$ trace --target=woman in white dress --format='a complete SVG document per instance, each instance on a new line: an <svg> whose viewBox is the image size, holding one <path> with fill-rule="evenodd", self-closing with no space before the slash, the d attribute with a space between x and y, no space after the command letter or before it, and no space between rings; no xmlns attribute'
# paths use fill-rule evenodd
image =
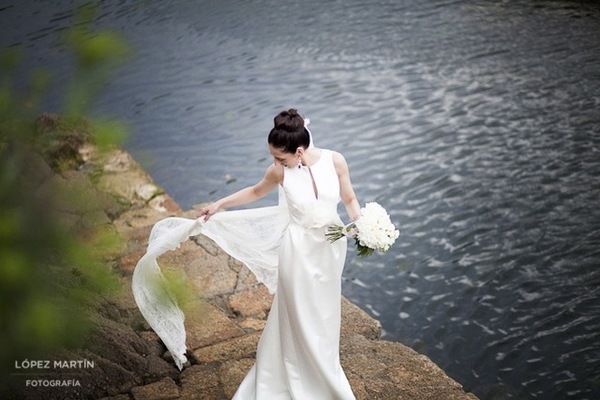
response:
<svg viewBox="0 0 600 400"><path fill-rule="evenodd" d="M360 216L360 207L351 184L348 166L343 156L336 152L311 146L311 138L303 119L294 108L280 113L274 119L274 127L268 135L269 150L274 159L260 182L214 202L201 210L199 216L206 221L223 209L247 204L263 197L279 186L282 190L289 214L289 221L279 242L277 266L277 288L267 322L258 345L256 363L248 373L235 394L234 400L346 400L355 398L339 361L339 343L341 312L341 276L345 260L347 243L343 239L330 244L325 235L328 226L342 223L337 211L338 202L342 201L351 221Z"/></svg>

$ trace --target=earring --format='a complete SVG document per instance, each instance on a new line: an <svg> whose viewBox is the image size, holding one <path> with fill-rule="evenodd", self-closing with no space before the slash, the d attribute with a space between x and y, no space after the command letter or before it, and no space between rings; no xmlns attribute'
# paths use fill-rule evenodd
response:
<svg viewBox="0 0 600 400"><path fill-rule="evenodd" d="M298 165L297 163L298 169L301 169L302 165L301 159L299 156L298 161Z"/></svg>

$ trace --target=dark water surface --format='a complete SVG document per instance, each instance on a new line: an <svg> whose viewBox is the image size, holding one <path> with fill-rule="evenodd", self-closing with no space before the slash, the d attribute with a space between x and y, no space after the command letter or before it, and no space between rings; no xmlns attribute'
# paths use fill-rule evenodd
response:
<svg viewBox="0 0 600 400"><path fill-rule="evenodd" d="M95 25L120 30L135 48L135 56L101 97L96 111L130 120L133 134L127 147L183 208L214 199L259 180L270 161L265 142L274 115L283 108L296 107L309 118L317 145L337 150L346 155L360 202L378 201L389 211L402 232L398 244L386 254L361 260L349 254L343 289L346 296L382 322L386 339L402 342L427 355L480 399L600 399L600 7L591 2L559 1L341 1L235 0L213 1L124 1L103 1ZM48 64L58 69L57 82L65 82L70 68L56 38L72 22L73 1L4 1L0 1L1 46L23 44L30 53L26 69ZM56 99L47 106L59 110ZM274 203L273 195L260 204Z"/></svg>

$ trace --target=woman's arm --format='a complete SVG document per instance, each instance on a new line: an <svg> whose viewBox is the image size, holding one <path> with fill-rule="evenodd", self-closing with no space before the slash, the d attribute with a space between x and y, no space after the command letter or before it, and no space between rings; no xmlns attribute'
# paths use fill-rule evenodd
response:
<svg viewBox="0 0 600 400"><path fill-rule="evenodd" d="M254 185L247 187L216 201L201 209L197 218L204 216L204 221L207 221L212 215L225 208L233 207L251 203L264 197L272 191L283 179L283 172L282 167L272 164L267 170L261 181Z"/></svg>
<svg viewBox="0 0 600 400"><path fill-rule="evenodd" d="M346 161L341 153L333 152L333 159L335 168L338 175L340 186L340 196L345 206L348 215L351 221L356 220L360 215L360 206L351 183L349 169Z"/></svg>

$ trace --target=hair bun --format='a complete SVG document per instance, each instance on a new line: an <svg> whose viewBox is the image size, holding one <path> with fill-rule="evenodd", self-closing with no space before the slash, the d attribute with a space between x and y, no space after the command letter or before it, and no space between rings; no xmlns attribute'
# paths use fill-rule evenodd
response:
<svg viewBox="0 0 600 400"><path fill-rule="evenodd" d="M297 109L292 108L282 111L274 117L274 128L269 132L268 143L276 148L281 150L286 153L295 153L297 149L301 147L307 149L310 145L310 135L308 131L305 127L305 122L303 117L299 114Z"/></svg>
<svg viewBox="0 0 600 400"><path fill-rule="evenodd" d="M304 120L300 114L299 114L297 109L291 108L285 111L280 112L274 119L274 127L278 129L282 129L288 131L293 131L300 130L304 128Z"/></svg>

